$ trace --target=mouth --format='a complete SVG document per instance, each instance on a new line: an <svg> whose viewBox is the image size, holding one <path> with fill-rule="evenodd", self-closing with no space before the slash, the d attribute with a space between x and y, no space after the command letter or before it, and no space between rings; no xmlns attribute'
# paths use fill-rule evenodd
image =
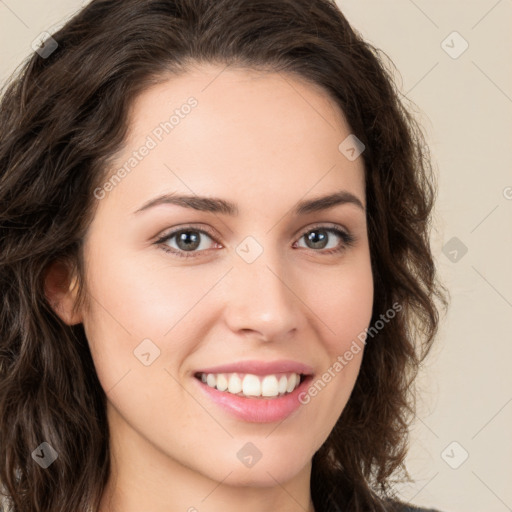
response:
<svg viewBox="0 0 512 512"><path fill-rule="evenodd" d="M196 382L200 393L222 411L232 417L245 422L258 423L271 423L285 420L299 413L304 404L301 398L306 393L313 379L313 374L299 374L291 372L287 373L262 375L237 373L219 374L196 372L193 377L193 381Z"/></svg>
<svg viewBox="0 0 512 512"><path fill-rule="evenodd" d="M273 399L285 396L292 393L310 376L302 373L291 372L262 375L247 373L234 372L226 373L213 373L195 372L194 377L210 388L214 389L220 392L240 397L258 399Z"/></svg>

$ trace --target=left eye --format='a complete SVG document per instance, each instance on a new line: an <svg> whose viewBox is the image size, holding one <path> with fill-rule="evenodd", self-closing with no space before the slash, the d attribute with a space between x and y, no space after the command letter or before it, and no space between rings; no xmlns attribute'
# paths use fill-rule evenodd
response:
<svg viewBox="0 0 512 512"><path fill-rule="evenodd" d="M307 244L311 244L306 248L317 249L333 249L335 250L339 248L339 242L334 241L334 245L329 246L329 243L332 233L339 239L341 238L345 243L345 245L350 245L353 241L351 236L344 232L336 228L325 228L321 227L312 229L300 237L300 240L305 239ZM330 252L335 252L331 250Z"/></svg>
<svg viewBox="0 0 512 512"><path fill-rule="evenodd" d="M165 251L180 257L194 257L200 254L200 252L208 249L208 243L201 239L205 237L215 243L217 243L210 234L203 230L194 228L185 229L184 228L165 235L154 243L161 247ZM322 254L330 254L339 252L353 245L355 238L347 232L335 227L316 227L305 232L298 240L306 240L306 248L311 249ZM331 243L331 235L335 235L338 240ZM175 239L174 246L171 242Z"/></svg>

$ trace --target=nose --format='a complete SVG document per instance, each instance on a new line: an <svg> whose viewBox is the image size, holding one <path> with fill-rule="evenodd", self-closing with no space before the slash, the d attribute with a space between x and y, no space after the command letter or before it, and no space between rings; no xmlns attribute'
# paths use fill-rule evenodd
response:
<svg viewBox="0 0 512 512"><path fill-rule="evenodd" d="M234 333L261 338L264 341L277 341L289 338L300 328L305 319L304 313L301 309L300 297L295 293L292 273L284 268L282 259L278 256L272 257L268 249L252 263L248 263L241 258L237 260L225 283L225 299L224 315L226 323Z"/></svg>

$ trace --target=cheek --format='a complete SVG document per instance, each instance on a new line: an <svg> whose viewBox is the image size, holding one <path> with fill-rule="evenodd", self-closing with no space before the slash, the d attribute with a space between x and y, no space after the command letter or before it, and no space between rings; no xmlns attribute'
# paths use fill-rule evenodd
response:
<svg viewBox="0 0 512 512"><path fill-rule="evenodd" d="M198 272L196 267L172 267L165 263L165 258L154 258L150 264L146 258L132 254L129 258L116 248L119 244L103 241L104 253L90 254L87 275L87 287L90 294L90 308L84 316L84 327L100 382L105 390L109 390L131 371L128 381L134 378L133 372L142 369L178 368L187 355L187 351L193 350L194 340L201 339L201 333L207 329L209 324L208 307L215 308L208 300L204 300L205 295L219 279L219 269L212 268L210 272ZM153 361L149 367L144 366L141 357ZM201 324L197 322L198 315L204 320ZM141 356L149 352L149 356Z"/></svg>
<svg viewBox="0 0 512 512"><path fill-rule="evenodd" d="M374 292L374 285L369 257L363 257L345 265L341 265L334 272L319 274L307 285L308 304L312 304L311 308L318 317L317 324L321 325L324 343L332 359L349 348L353 340L357 340L359 335L368 327L372 315Z"/></svg>
<svg viewBox="0 0 512 512"><path fill-rule="evenodd" d="M88 320L97 331L100 327L106 331L119 331L123 338L131 337L132 342L146 338L161 338L201 299L209 282L207 275L195 273L184 268L173 268L165 263L165 258L147 258L142 252L138 255L117 250L116 245L104 242L104 254L94 254L87 271L89 291L94 299Z"/></svg>
<svg viewBox="0 0 512 512"><path fill-rule="evenodd" d="M349 265L341 266L333 273L317 274L314 287L310 285L307 290L311 307L317 318L315 322L325 355L323 370L310 385L307 395L302 398L316 408L316 413L319 419L318 424L322 431L321 437L326 437L339 417L348 401L359 373L364 350L363 335L371 320L373 305L373 279L369 258L362 257Z"/></svg>

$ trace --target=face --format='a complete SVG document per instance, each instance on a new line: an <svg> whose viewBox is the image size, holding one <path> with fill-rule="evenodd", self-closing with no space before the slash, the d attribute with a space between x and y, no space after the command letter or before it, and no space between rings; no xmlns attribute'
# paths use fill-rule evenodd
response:
<svg viewBox="0 0 512 512"><path fill-rule="evenodd" d="M80 312L100 382L108 396L108 416L114 443L130 443L135 452L170 470L179 468L233 485L266 486L291 479L307 469L315 452L325 441L347 402L357 377L363 352L353 350L350 362L344 356L371 321L373 287L365 211L364 168L362 158L348 159L338 146L352 133L337 105L321 89L289 76L204 66L147 89L132 106L129 135L97 195L97 209L84 244L89 307ZM292 373L308 375L294 392L276 397L241 397L237 385L250 396L262 386L270 396L287 387L294 388ZM338 193L337 201L307 204L316 199ZM197 373L203 370L213 375L205 383ZM169 196L192 196L192 200L173 201Z"/></svg>

